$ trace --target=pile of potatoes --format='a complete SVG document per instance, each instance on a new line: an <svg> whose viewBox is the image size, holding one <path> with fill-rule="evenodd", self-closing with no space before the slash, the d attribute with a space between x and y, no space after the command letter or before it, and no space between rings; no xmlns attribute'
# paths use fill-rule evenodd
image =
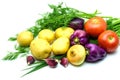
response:
<svg viewBox="0 0 120 80"><path fill-rule="evenodd" d="M64 54L66 53L70 46L70 40L69 42L70 35L75 31L72 28L68 27L61 27L59 28L54 31L53 31L49 29L45 29L41 30L36 38L33 38L33 34L29 31L24 31L18 34L17 39L18 43L22 46L30 46L30 50L33 56L38 60L44 59L49 57L52 53L55 55L59 55Z"/></svg>

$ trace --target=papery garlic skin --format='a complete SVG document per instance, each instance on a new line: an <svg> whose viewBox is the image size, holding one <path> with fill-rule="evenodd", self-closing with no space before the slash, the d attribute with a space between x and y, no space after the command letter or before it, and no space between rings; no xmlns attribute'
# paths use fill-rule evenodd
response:
<svg viewBox="0 0 120 80"><path fill-rule="evenodd" d="M69 63L67 58L63 57L65 58L61 58L60 64L65 67L67 67Z"/></svg>
<svg viewBox="0 0 120 80"><path fill-rule="evenodd" d="M47 58L46 60L45 58L45 62L52 68L55 68L56 67L58 63L57 60L51 58Z"/></svg>

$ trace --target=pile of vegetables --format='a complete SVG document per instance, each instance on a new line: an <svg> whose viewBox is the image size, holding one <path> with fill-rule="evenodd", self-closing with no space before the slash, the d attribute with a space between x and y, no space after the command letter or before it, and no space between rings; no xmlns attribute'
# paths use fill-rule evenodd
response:
<svg viewBox="0 0 120 80"><path fill-rule="evenodd" d="M86 55L85 62L89 62L92 63L97 62L104 59L107 55L108 54L114 53L118 47L119 43L120 33L120 18L116 18L109 16L100 16L100 12L99 14L97 10L96 11L92 13L88 13L74 9L75 8L66 7L62 7L63 3L61 3L56 6L57 5L49 5L49 6L52 10L52 12L47 12L42 18L37 20L35 24L36 25L27 29L27 30L29 35L32 35L29 33L30 31L33 35L31 40L30 42L34 39L33 38L36 38L40 31L45 29L49 29L54 31L59 28L62 27L69 27L73 29L74 31L71 35L69 39L70 41L70 46L78 45L82 45L85 49L86 51ZM66 57L67 56L66 54L60 55L55 55L51 56L48 58L37 61L34 57L29 54L31 54L29 45L25 46L23 45L19 45L18 42L15 46L15 48L16 52L10 52L2 59L5 60L14 60L18 58L19 57L27 57L26 59L29 66L26 70L30 70L29 69L31 70L22 76L24 76L30 73L40 69L48 65L53 68L55 68L58 63L59 62L55 60L59 60L61 65L62 65L67 68L69 61ZM10 37L9 40L10 41L18 41L17 38L18 38L18 34L14 37ZM31 44L30 43L26 43L29 44ZM23 44L25 43L20 43Z"/></svg>

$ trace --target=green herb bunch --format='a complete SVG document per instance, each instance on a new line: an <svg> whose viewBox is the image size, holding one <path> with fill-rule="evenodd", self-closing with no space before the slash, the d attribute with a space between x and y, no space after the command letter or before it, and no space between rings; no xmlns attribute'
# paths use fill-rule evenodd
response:
<svg viewBox="0 0 120 80"><path fill-rule="evenodd" d="M49 6L52 10L52 12L49 12L44 15L43 18L37 20L36 23L37 26L40 26L41 29L45 29L45 28L54 30L58 28L59 27L66 26L67 27L69 23L72 19L76 17L87 18L88 19L93 17L97 15L99 13L96 11L93 13L88 13L77 10L73 8L67 7L62 7L62 4L64 3L60 3L60 4L57 5L59 6L53 5L49 5Z"/></svg>

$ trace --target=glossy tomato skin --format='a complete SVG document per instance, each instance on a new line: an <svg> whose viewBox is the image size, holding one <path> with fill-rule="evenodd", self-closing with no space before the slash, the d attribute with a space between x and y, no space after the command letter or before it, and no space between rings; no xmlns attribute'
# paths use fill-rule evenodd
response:
<svg viewBox="0 0 120 80"><path fill-rule="evenodd" d="M120 37L119 39L119 45L120 43Z"/></svg>
<svg viewBox="0 0 120 80"><path fill-rule="evenodd" d="M110 30L107 30L105 31L99 35L98 40L98 42L99 46L100 46L105 49L108 53L111 53L115 51L118 47L119 43L119 39L118 35L114 32Z"/></svg>
<svg viewBox="0 0 120 80"><path fill-rule="evenodd" d="M120 43L120 38L119 40L119 45Z"/></svg>
<svg viewBox="0 0 120 80"><path fill-rule="evenodd" d="M100 34L101 33L106 30L107 26L106 22L103 18L96 16L98 17L94 17L90 19L85 23L84 28L87 33L91 36L94 37L98 37Z"/></svg>

